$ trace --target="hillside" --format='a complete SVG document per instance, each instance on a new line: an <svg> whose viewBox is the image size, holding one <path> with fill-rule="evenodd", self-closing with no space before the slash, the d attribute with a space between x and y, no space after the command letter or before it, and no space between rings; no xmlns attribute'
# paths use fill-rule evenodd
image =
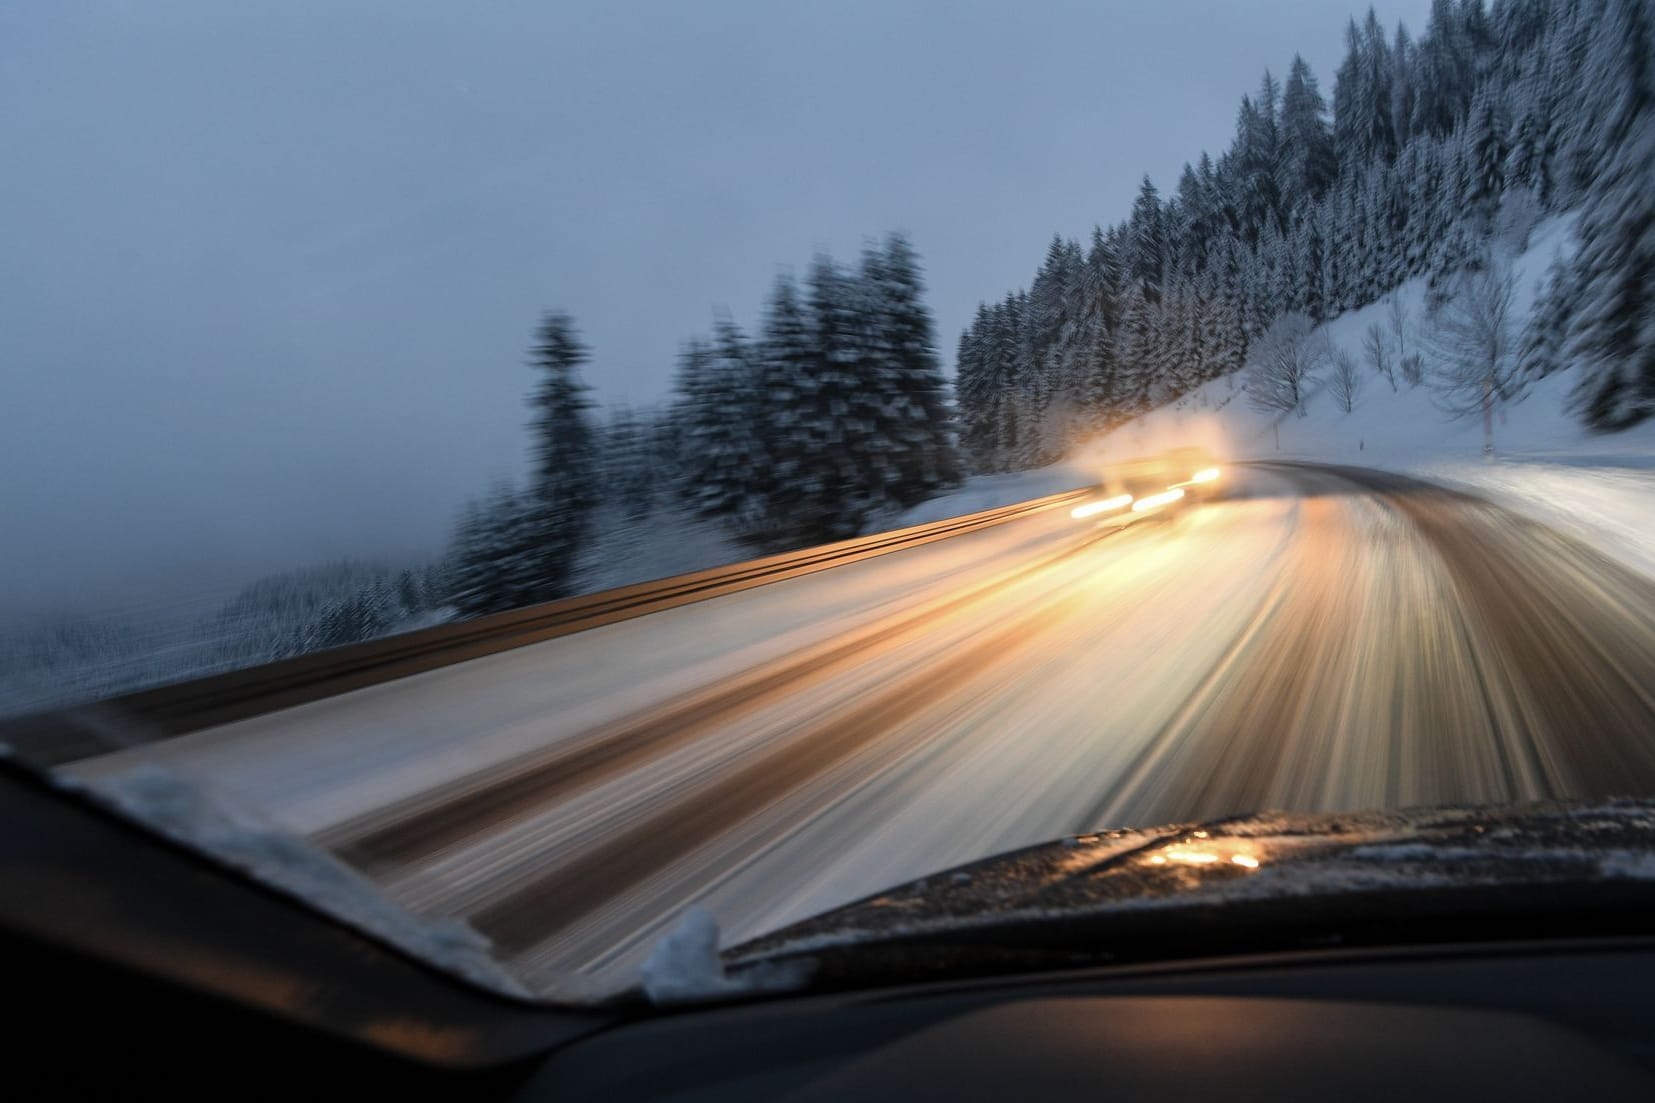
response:
<svg viewBox="0 0 1655 1103"><path fill-rule="evenodd" d="M1583 427L1569 409L1579 370L1571 367L1529 383L1519 398L1495 417L1495 459L1482 459L1482 425L1478 418L1456 418L1442 411L1428 347L1432 322L1425 309L1426 280L1416 278L1394 291L1409 313L1411 343L1426 350L1426 380L1415 387L1398 377L1396 390L1366 362L1361 342L1371 324L1387 329L1387 300L1344 313L1314 329L1310 341L1320 359L1302 415L1260 411L1250 402L1248 372L1239 371L1211 381L1179 399L1103 435L1058 470L1085 469L1100 462L1188 442L1199 442L1232 459L1297 459L1395 470L1466 487L1585 537L1623 561L1655 575L1655 553L1648 536L1655 528L1655 424L1648 423L1617 433L1596 433ZM1555 255L1571 253L1574 219L1565 215L1537 226L1525 249L1508 256L1516 290L1514 328L1525 327L1537 299L1537 289ZM1328 349L1343 350L1358 362L1360 389L1351 412L1343 411L1328 387Z"/></svg>
<svg viewBox="0 0 1655 1103"><path fill-rule="evenodd" d="M1576 536L1633 568L1655 576L1655 422L1608 434L1586 429L1570 410L1580 371L1572 366L1527 383L1518 398L1495 416L1495 457L1484 459L1481 419L1455 416L1442 410L1431 346L1433 321L1426 308L1427 278L1407 281L1383 300L1341 314L1314 328L1307 341L1316 362L1302 415L1260 410L1251 401L1249 371L1235 370L1085 443L1057 463L1017 473L975 476L959 489L887 520L891 525L916 524L1089 484L1106 463L1186 444L1199 444L1230 460L1298 460L1393 470L1468 490ZM1497 260L1511 272L1514 288L1511 330L1525 330L1539 299L1539 287L1555 257L1572 255L1576 218L1566 215L1545 220L1523 239L1496 250ZM1362 341L1373 324L1390 339L1391 299L1399 300L1408 319L1404 339L1423 356L1424 378L1414 386L1398 375L1395 388L1368 362ZM1336 350L1347 353L1357 364L1359 390L1348 413L1329 390L1330 361ZM1450 295L1438 312L1452 309Z"/></svg>
<svg viewBox="0 0 1655 1103"><path fill-rule="evenodd" d="M1287 320L1297 332L1357 313L1331 336L1356 354L1355 333L1377 319L1371 309L1400 287L1417 325L1426 293L1441 301L1468 272L1488 272L1502 249L1543 219L1571 218L1578 245L1564 264L1547 271L1551 250L1523 276L1515 313L1527 318L1544 273L1536 326L1509 338L1522 349L1518 374L1527 381L1573 371L1571 416L1599 430L1627 428L1655 413L1655 281L1655 72L1650 9L1645 0L1569 0L1554 4L1443 2L1416 41L1403 26L1390 35L1372 14L1347 29L1347 56L1334 77L1330 109L1314 73L1295 56L1284 84L1266 71L1256 93L1242 98L1230 147L1186 164L1174 190L1159 188L1146 176L1131 211L1112 226L1094 228L1088 244L1058 233L1026 288L984 304L959 340L957 382L962 446L973 470L986 473L1044 466L1111 429L1176 400L1195 410L1223 404L1276 325ZM1404 444L1381 427L1379 447ZM1382 423L1412 423L1402 410Z"/></svg>

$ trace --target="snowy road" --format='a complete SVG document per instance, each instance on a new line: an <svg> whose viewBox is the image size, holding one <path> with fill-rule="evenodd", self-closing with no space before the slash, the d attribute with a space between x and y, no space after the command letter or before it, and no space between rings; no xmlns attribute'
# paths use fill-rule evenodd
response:
<svg viewBox="0 0 1655 1103"><path fill-rule="evenodd" d="M1064 510L511 651L78 765L83 775L115 774L155 758L335 851L419 913L464 916L533 984L552 990L571 972L599 984L623 979L686 904L703 903L732 942L907 878L1063 833L1274 808L1306 811L1655 792L1655 584L1539 527L1474 501L1383 475L1263 465L1232 472L1230 498L1130 525L1072 520Z"/></svg>

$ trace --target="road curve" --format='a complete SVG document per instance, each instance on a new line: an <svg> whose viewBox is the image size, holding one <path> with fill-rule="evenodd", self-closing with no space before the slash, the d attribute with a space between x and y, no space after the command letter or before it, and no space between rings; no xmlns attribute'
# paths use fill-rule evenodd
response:
<svg viewBox="0 0 1655 1103"><path fill-rule="evenodd" d="M1124 526L1048 511L1000 526L510 651L75 765L92 779L158 760L334 850L419 913L464 916L532 983L550 992L625 982L652 941L691 903L708 907L732 942L910 877L1068 832L1277 809L1311 811L1655 793L1655 583L1543 527L1467 496L1373 471L1261 464L1232 472L1228 498Z"/></svg>

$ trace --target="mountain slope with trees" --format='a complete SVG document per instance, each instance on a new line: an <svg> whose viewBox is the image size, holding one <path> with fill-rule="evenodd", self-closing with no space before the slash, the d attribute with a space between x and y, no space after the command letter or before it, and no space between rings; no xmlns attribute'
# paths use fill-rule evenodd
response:
<svg viewBox="0 0 1655 1103"><path fill-rule="evenodd" d="M1329 104L1309 66L1295 56L1282 85L1267 71L1255 95L1242 97L1232 146L1185 167L1173 194L1165 196L1146 177L1128 218L1080 243L1056 236L1028 289L982 307L960 339L956 381L967 461L978 472L1005 471L1049 463L1079 443L1280 348L1265 336L1295 315L1311 325L1377 299L1411 277L1429 280L1428 308L1440 307L1457 281L1488 266L1490 241L1519 236L1546 215L1579 209L1580 249L1556 267L1523 342L1522 380L1580 365L1570 404L1586 424L1603 431L1631 425L1655 412L1655 41L1649 0L1435 0L1426 30L1416 42L1402 25L1389 34L1373 14L1351 21Z"/></svg>
<svg viewBox="0 0 1655 1103"><path fill-rule="evenodd" d="M1082 484L1099 463L1185 444L1201 444L1229 460L1302 461L1386 469L1462 488L1555 529L1638 571L1655 577L1655 420L1612 433L1594 431L1570 411L1568 398L1586 372L1581 364L1509 386L1522 361L1516 339L1541 303L1548 266L1573 261L1579 215L1566 213L1536 226L1526 250L1496 242L1491 265L1459 281L1438 308L1438 320L1427 321L1428 277L1416 277L1373 304L1343 314L1305 333L1303 346L1321 366L1294 408L1257 391L1262 362L1249 371L1210 381L1172 402L1104 433L1060 464L1032 472L976 478L968 486L1010 479ZM1432 365L1423 376L1399 370L1399 351L1419 347L1407 357ZM1349 364L1352 391L1343 393L1337 363ZM1484 396L1491 398L1489 419L1482 418Z"/></svg>

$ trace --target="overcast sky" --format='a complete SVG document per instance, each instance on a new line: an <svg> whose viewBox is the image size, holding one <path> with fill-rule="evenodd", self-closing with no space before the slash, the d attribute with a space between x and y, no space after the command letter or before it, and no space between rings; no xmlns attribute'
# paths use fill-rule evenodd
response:
<svg viewBox="0 0 1655 1103"><path fill-rule="evenodd" d="M677 346L724 305L751 328L778 264L802 268L816 249L853 259L865 236L905 229L925 261L945 361L977 302L1026 282L1054 230L1074 237L1124 216L1143 173L1170 190L1183 162L1229 142L1239 97L1302 51L1329 94L1350 6L1325 0L828 2L413 0L6 0L0 14L0 606L12 610L66 601L137 606L189 588L214 592L263 572L335 557L434 553L459 503L524 465L524 349L542 309L572 311L595 352L587 377L600 401L663 399ZM1421 29L1429 0L1387 0L1379 16Z"/></svg>

